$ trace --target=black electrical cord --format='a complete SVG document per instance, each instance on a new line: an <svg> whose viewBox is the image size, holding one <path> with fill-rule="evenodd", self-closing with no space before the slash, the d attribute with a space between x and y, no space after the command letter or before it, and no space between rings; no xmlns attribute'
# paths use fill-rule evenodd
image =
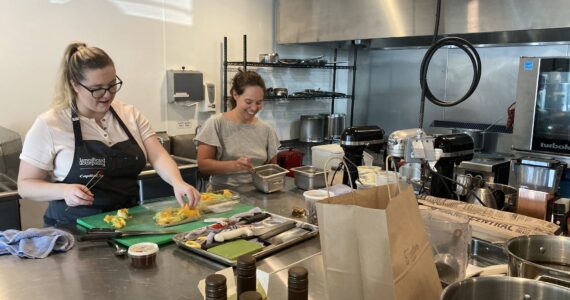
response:
<svg viewBox="0 0 570 300"><path fill-rule="evenodd" d="M420 84L422 89L419 119L419 128L423 128L423 124L425 104L425 98L436 105L444 107L449 107L454 106L468 99L476 89L479 83L481 75L481 62L479 54L473 46L467 40L457 37L445 37L436 41L438 35L438 31L440 16L441 0L438 0L436 10L436 20L432 45L428 49L422 61L420 71ZM468 56L471 61L473 68L473 78L469 89L463 97L455 101L443 101L434 96L429 87L427 81L427 74L430 62L436 51L445 46L455 46L464 51Z"/></svg>

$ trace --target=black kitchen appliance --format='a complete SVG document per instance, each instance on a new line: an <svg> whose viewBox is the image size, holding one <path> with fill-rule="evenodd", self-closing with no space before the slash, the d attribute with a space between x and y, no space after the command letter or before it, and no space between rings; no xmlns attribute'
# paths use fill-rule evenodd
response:
<svg viewBox="0 0 570 300"><path fill-rule="evenodd" d="M463 161L467 161L472 159L474 155L474 146L473 139L467 134L459 133L461 134L442 135L435 138L434 143L434 148L443 150L440 156L436 163L435 167L437 174L433 173L431 180L430 195L437 197L455 199L452 189L452 182L444 177L452 179L455 166L460 164Z"/></svg>
<svg viewBox="0 0 570 300"><path fill-rule="evenodd" d="M358 176L357 166L362 165L363 159L363 151L368 150L373 152L380 153L385 145L384 134L384 130L376 126L360 126L356 127L350 127L345 129L342 133L340 139L340 144L344 152L344 156L348 161L347 165L348 171L352 180L352 186L355 187ZM349 176L343 176L343 184L349 185Z"/></svg>

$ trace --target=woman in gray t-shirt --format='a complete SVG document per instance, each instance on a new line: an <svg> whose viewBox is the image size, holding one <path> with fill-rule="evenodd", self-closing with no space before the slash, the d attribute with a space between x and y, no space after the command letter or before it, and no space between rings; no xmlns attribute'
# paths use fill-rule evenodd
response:
<svg viewBox="0 0 570 300"><path fill-rule="evenodd" d="M195 138L198 148L197 158L199 170L204 174L211 175L210 180L211 185L228 185L235 186L246 183L251 183L252 179L249 172L253 167L269 163L276 163L276 156L280 143L275 131L269 124L255 116L261 109L263 105L265 86L263 79L254 71L241 71L232 78L231 96L230 103L232 110L212 117L207 120Z"/></svg>

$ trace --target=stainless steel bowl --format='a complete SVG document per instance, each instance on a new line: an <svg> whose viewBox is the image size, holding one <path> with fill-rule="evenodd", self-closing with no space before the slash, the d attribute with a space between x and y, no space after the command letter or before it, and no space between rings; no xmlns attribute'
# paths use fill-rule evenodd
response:
<svg viewBox="0 0 570 300"><path fill-rule="evenodd" d="M533 279L540 277L554 278L565 283L566 286L570 285L570 238L558 236L537 235L515 237L507 241L504 246L509 259L508 264L508 276L521 277ZM544 298L547 299L556 299L554 298Z"/></svg>
<svg viewBox="0 0 570 300"><path fill-rule="evenodd" d="M440 299L443 300L502 300L523 299L528 300L551 299L570 299L570 290L556 285L544 282L522 278L502 277L480 277L478 278L472 278L457 282L448 286L443 292Z"/></svg>

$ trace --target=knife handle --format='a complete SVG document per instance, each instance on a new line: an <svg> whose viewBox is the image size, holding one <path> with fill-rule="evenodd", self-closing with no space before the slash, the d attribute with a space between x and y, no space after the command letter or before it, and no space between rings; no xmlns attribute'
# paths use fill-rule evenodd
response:
<svg viewBox="0 0 570 300"><path fill-rule="evenodd" d="M239 224L249 224L261 221L272 216L268 213L259 213L261 214L256 214L250 217L244 217L240 220Z"/></svg>
<svg viewBox="0 0 570 300"><path fill-rule="evenodd" d="M91 228L86 230L87 233L104 233L115 232L117 231L113 228Z"/></svg>
<svg viewBox="0 0 570 300"><path fill-rule="evenodd" d="M87 241L98 241L111 239L120 237L123 234L120 232L91 232L93 233L89 233L81 235L76 236L76 240L80 242Z"/></svg>

